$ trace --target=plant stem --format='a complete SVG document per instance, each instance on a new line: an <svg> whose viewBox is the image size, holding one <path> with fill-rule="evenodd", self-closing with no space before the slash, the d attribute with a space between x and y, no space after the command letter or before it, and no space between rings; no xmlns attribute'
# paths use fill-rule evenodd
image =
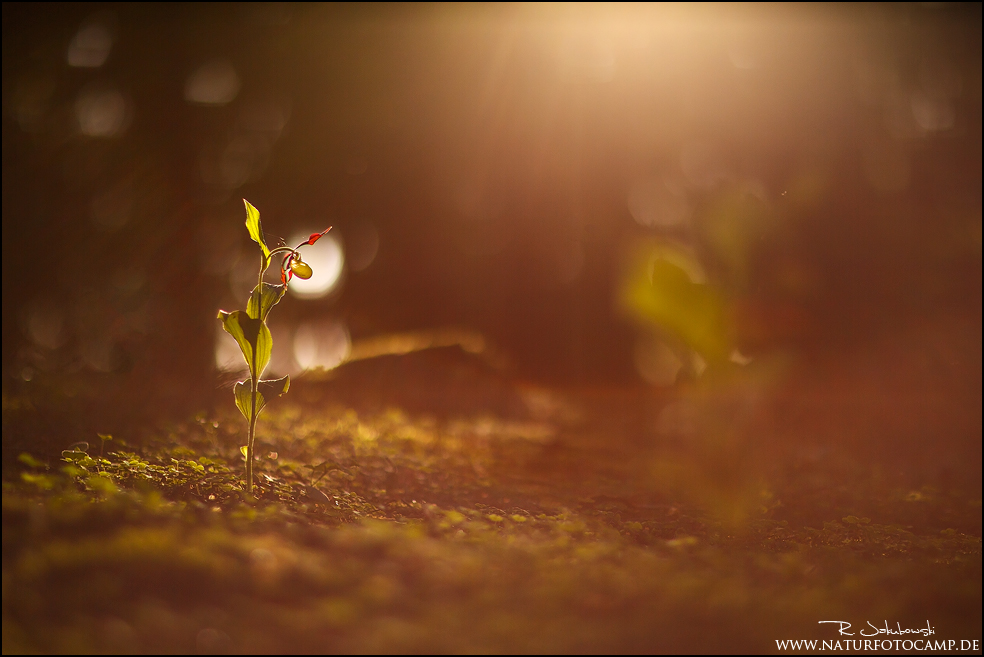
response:
<svg viewBox="0 0 984 657"><path fill-rule="evenodd" d="M253 456L254 448L255 428L257 416L256 409L258 382L258 377L252 374L251 379L251 393L250 420L247 447L246 460L246 469L247 491L250 495L252 494L253 480ZM254 364L256 354L254 346Z"/></svg>
<svg viewBox="0 0 984 657"><path fill-rule="evenodd" d="M260 372L256 371L257 355L257 341L252 342L252 367L250 368L251 388L250 419L246 455L246 489L248 494L252 495L253 481L253 471L255 428L257 417L257 401L258 385ZM261 260L257 288L262 289L263 275L268 265L269 259L261 253Z"/></svg>

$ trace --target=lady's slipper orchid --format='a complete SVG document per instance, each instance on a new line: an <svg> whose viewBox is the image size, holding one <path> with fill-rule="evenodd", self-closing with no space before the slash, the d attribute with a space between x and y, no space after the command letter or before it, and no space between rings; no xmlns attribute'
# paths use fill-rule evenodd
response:
<svg viewBox="0 0 984 657"><path fill-rule="evenodd" d="M302 279L306 280L310 278L313 274L312 268L301 260L298 250L305 245L312 245L319 239L332 229L331 225L323 231L319 233L312 233L309 238L295 247L284 257L281 267L281 277L282 283L286 286L291 278L295 275ZM274 251L286 250L286 246Z"/></svg>
<svg viewBox="0 0 984 657"><path fill-rule="evenodd" d="M242 448L246 459L246 491L252 493L255 431L257 417L268 401L285 393L289 387L289 376L274 380L264 380L260 378L270 361L272 352L272 336L266 322L268 314L284 295L289 280L295 274L302 279L309 279L313 273L312 268L301 260L299 249L305 245L312 245L332 228L311 234L308 239L294 247L281 246L271 250L265 242L258 210L244 199L247 215L246 226L251 238L260 248L261 258L257 284L251 294L245 311L219 312L218 317L222 322L224 330L234 337L240 347L249 370L250 378L235 384L234 391L236 405L249 422L247 444ZM282 286L263 282L263 277L271 262L272 255L285 254L281 264Z"/></svg>
<svg viewBox="0 0 984 657"><path fill-rule="evenodd" d="M292 259L291 264L290 263L291 272L300 278L305 280L310 278L313 273L312 268L306 263L301 260L299 256Z"/></svg>

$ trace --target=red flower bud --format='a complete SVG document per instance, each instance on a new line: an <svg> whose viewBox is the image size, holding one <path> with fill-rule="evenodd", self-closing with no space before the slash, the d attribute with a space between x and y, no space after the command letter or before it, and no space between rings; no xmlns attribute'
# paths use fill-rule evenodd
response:
<svg viewBox="0 0 984 657"><path fill-rule="evenodd" d="M331 230L332 226L330 226L320 233L314 233L310 235L306 243L312 245L319 239L324 235Z"/></svg>

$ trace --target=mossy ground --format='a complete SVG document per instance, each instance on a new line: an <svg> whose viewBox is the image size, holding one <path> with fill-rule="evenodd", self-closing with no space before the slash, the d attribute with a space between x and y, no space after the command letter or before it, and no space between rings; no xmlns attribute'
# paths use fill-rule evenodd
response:
<svg viewBox="0 0 984 657"><path fill-rule="evenodd" d="M261 420L257 485L252 498L241 494L241 417L220 413L161 430L138 446L97 439L48 463L24 456L19 475L8 475L3 488L3 652L747 652L776 651L776 638L837 638L821 619L923 626L928 620L942 638L981 639L980 490L907 484L832 455L809 467L781 456L756 469L760 453L747 447L709 457L706 446L654 445L628 438L598 413L624 417L613 397L575 399L565 406L542 390L530 395L547 410L522 419L489 413L443 416L386 408L370 411L322 404L318 385L300 385Z"/></svg>

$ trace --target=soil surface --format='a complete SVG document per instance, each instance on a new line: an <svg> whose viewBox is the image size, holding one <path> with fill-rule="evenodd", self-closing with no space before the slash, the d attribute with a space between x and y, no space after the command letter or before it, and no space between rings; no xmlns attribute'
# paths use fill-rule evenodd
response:
<svg viewBox="0 0 984 657"><path fill-rule="evenodd" d="M672 389L546 386L517 382L473 356L447 349L349 364L330 374L299 376L285 397L270 405L258 428L258 472L253 496L242 492L244 425L228 394L227 406L131 436L94 437L85 445L63 445L61 454L25 454L3 468L3 652L313 652L786 652L776 641L789 639L856 640L874 627L912 631L867 638L913 640L928 623L934 640L981 640L980 358L974 374L904 356L901 340L829 364L774 357ZM23 426L33 400L4 392L4 429ZM850 622L855 636L839 635L831 620Z"/></svg>

